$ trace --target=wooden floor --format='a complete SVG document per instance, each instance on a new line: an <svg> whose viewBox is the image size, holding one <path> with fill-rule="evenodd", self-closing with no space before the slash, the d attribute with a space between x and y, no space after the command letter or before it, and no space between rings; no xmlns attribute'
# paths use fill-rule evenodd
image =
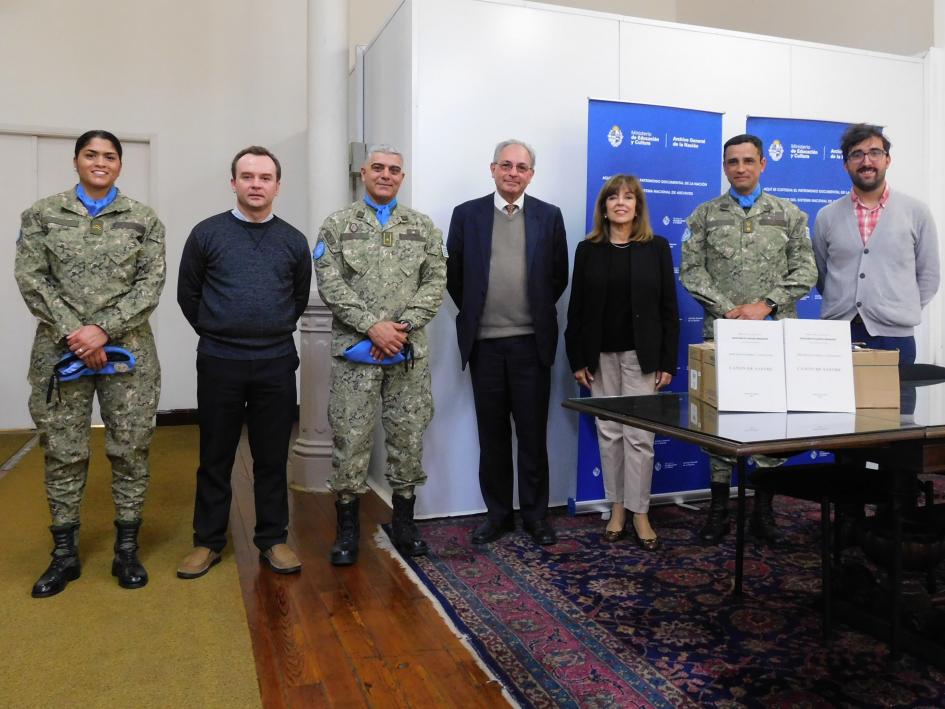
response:
<svg viewBox="0 0 945 709"><path fill-rule="evenodd" d="M283 577L259 565L258 552L252 543L254 521L251 475L252 463L244 437L234 471L234 498L230 524L264 707L507 707L499 684L490 680L444 622L430 602L386 550L378 549L372 538L379 523L389 521L390 509L373 493L361 497L361 550L357 565L345 568L332 567L328 559L335 532L334 496L325 494L292 493L289 541L304 563L301 574Z"/></svg>

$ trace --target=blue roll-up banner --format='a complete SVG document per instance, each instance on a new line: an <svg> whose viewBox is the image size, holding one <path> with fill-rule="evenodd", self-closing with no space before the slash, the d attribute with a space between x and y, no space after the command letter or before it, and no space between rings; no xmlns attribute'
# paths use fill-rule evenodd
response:
<svg viewBox="0 0 945 709"><path fill-rule="evenodd" d="M848 193L850 189L850 180L844 168L840 146L840 137L848 124L834 122L749 116L747 120L746 132L758 136L765 146L766 165L761 181L764 190L773 195L793 202L808 216L808 227L812 230L817 212L825 205ZM797 303L799 315L805 318L820 318L821 296L815 289Z"/></svg>
<svg viewBox="0 0 945 709"><path fill-rule="evenodd" d="M749 116L746 122L746 132L758 136L765 146L766 167L760 181L764 190L775 196L793 201L808 216L808 228L812 230L817 213L823 206L850 192L850 179L845 170L840 147L840 138L848 124L824 121ZM798 303L798 315L803 318L820 318L821 295L814 289ZM793 456L787 464L831 461L833 456L820 450Z"/></svg>
<svg viewBox="0 0 945 709"><path fill-rule="evenodd" d="M722 117L720 113L661 106L598 100L589 100L586 212L587 232L591 229L594 203L601 187L610 176L621 173L634 174L640 181L646 194L648 211L654 231L670 241L675 269L678 275L681 241L689 214L701 203L718 196L720 190ZM707 458L696 446L665 437L655 439L655 458L652 491L654 495L709 487ZM582 415L579 425L576 497L569 501L572 511L580 504L604 500L604 495L595 425L592 417ZM682 392L687 390L688 343L701 341L702 309L677 282L681 321L679 371L668 390Z"/></svg>

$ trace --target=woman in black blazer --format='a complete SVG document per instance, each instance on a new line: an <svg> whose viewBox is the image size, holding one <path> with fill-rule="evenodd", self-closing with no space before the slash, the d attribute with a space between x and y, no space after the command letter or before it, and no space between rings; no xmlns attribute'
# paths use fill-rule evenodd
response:
<svg viewBox="0 0 945 709"><path fill-rule="evenodd" d="M590 389L593 396L650 395L669 384L676 371L679 325L674 273L669 243L663 238L652 234L642 187L634 176L617 174L606 182L595 201L593 230L576 249L565 341L570 366L578 383ZM606 496L614 507L603 538L613 543L627 535L627 509L633 513L632 531L640 547L650 552L661 545L647 518L653 467L653 434L613 422L596 420Z"/></svg>

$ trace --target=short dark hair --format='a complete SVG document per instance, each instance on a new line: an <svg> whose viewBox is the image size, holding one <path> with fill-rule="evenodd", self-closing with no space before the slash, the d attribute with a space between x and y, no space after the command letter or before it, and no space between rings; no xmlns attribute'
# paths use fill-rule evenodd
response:
<svg viewBox="0 0 945 709"><path fill-rule="evenodd" d="M891 143L883 133L883 129L881 126L864 123L850 124L841 137L841 141L840 145L844 162L846 162L850 151L852 147L872 137L879 137L882 141L884 150L888 153L891 147Z"/></svg>
<svg viewBox="0 0 945 709"><path fill-rule="evenodd" d="M236 166L238 161L244 156L248 154L259 156L265 156L270 158L275 164L277 181L281 181L281 164L274 154L264 147L253 145L240 150L234 157L231 164L231 176L234 180L236 176Z"/></svg>
<svg viewBox="0 0 945 709"><path fill-rule="evenodd" d="M120 160L122 157L122 147L121 143L117 137L109 131L101 130L91 130L84 133L78 137L75 144L74 157L77 157L82 149L95 138L103 139L111 142Z"/></svg>
<svg viewBox="0 0 945 709"><path fill-rule="evenodd" d="M757 136L749 134L741 134L733 137L726 141L723 147L723 157L728 148L732 146L747 143L753 144L756 148L760 156L764 157L764 148L762 140Z"/></svg>

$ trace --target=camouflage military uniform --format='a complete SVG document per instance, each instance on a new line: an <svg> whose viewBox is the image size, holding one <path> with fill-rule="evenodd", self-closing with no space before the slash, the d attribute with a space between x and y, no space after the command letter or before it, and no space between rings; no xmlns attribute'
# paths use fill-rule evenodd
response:
<svg viewBox="0 0 945 709"><path fill-rule="evenodd" d="M807 225L806 215L792 203L763 192L747 212L727 193L696 208L687 221L688 227L682 246L682 260L679 273L681 283L705 309L703 339L713 339L713 321L739 305L770 299L778 305L774 319L797 318L796 302L808 293L816 282L817 272ZM730 478L732 459L711 456L712 482L727 482ZM762 467L774 467L784 460L756 455L755 460Z"/></svg>
<svg viewBox="0 0 945 709"><path fill-rule="evenodd" d="M149 476L148 455L160 390L160 367L148 317L157 304L165 280L164 227L151 208L120 194L93 219L72 190L40 200L22 214L16 253L15 278L28 308L38 319L28 377L31 386L30 411L45 449L45 474L46 490L54 525L76 524L88 469L90 419L93 394L97 392L106 432L106 449L113 471L112 491L118 521L139 520ZM54 365L68 349L64 337L85 324L98 324L109 336L109 343L131 350L138 362L131 373L83 377L63 384L47 399L47 390Z"/></svg>
<svg viewBox="0 0 945 709"><path fill-rule="evenodd" d="M433 415L433 407L425 325L434 317L441 303L445 284L445 251L441 233L425 215L397 204L384 228L380 226L371 208L359 201L329 216L320 228L314 262L320 296L333 313L331 352L333 356L329 416L333 432L333 474L327 486L339 494L355 494L367 491L366 481L378 399L383 402L382 418L387 444L386 476L394 491L408 492L426 480L421 464L422 436ZM407 321L414 327L408 337L414 349L415 364L411 369L402 365L383 366L350 362L343 357L344 349L366 338L369 327L382 320Z"/></svg>

